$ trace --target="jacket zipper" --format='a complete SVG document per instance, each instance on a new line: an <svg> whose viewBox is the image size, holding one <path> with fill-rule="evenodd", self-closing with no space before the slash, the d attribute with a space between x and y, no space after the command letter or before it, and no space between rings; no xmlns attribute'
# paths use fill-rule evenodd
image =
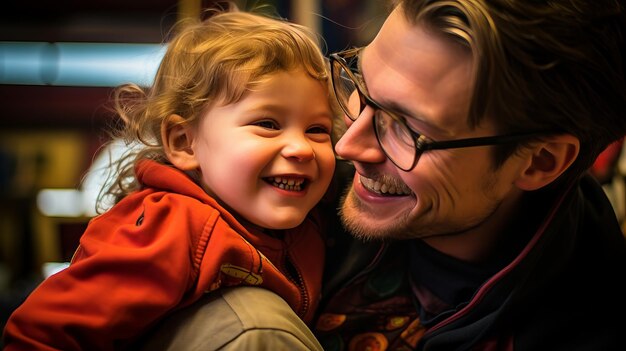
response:
<svg viewBox="0 0 626 351"><path fill-rule="evenodd" d="M284 271L287 273L286 275L291 282L295 284L298 288L300 292L302 299L302 303L299 309L299 315L303 318L306 314L310 306L310 298L306 289L303 277L298 267L294 263L289 254L287 254L285 260L287 265L289 265L292 269L285 267ZM291 276L295 273L296 277Z"/></svg>

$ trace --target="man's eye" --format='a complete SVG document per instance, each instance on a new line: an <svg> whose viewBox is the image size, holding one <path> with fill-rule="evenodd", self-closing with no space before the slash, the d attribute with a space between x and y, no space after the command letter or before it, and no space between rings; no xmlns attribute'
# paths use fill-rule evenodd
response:
<svg viewBox="0 0 626 351"><path fill-rule="evenodd" d="M252 124L266 129L269 129L276 130L280 129L278 124L274 121L270 120L263 120L254 123Z"/></svg>
<svg viewBox="0 0 626 351"><path fill-rule="evenodd" d="M326 127L322 126L314 126L307 129L307 133L314 134L330 134L330 130Z"/></svg>

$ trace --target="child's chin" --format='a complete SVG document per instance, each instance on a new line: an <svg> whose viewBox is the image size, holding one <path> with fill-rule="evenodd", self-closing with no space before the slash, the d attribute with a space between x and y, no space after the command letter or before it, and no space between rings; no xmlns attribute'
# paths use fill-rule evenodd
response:
<svg viewBox="0 0 626 351"><path fill-rule="evenodd" d="M267 229L282 230L291 229L301 225L305 218L306 217L302 216L300 217L287 218L281 219L277 219L276 221L272 221L272 223L268 223L266 226Z"/></svg>

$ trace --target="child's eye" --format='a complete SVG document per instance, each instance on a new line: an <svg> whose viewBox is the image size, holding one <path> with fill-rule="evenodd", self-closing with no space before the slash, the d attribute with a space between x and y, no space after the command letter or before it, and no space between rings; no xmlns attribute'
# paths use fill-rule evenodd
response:
<svg viewBox="0 0 626 351"><path fill-rule="evenodd" d="M254 125L267 129L277 130L281 128L279 126L275 121L269 120L261 120L263 121L258 121L253 123L253 125Z"/></svg>
<svg viewBox="0 0 626 351"><path fill-rule="evenodd" d="M330 134L330 130L326 127L322 126L313 126L307 129L307 133L316 134Z"/></svg>

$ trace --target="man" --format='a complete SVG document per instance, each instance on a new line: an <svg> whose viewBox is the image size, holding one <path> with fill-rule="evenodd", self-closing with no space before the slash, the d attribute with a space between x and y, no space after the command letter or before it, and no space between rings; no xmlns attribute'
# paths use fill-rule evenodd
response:
<svg viewBox="0 0 626 351"><path fill-rule="evenodd" d="M370 45L331 55L333 83L348 129L336 145L337 156L352 162L355 173L340 209L343 224L357 240L335 237L329 255L326 290L315 332L326 350L626 350L626 289L626 245L614 213L600 186L585 172L603 148L626 134L625 6L618 0L399 0Z"/></svg>

